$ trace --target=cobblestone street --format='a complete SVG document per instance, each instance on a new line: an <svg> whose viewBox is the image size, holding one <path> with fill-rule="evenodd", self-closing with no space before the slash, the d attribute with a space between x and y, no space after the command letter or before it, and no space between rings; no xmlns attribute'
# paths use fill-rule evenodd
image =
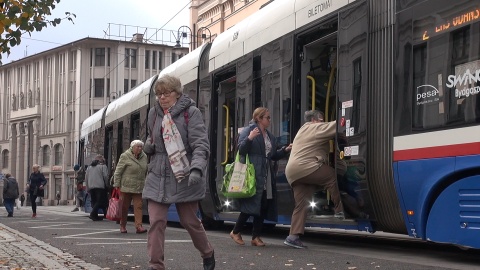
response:
<svg viewBox="0 0 480 270"><path fill-rule="evenodd" d="M71 254L62 251L44 242L38 240L7 226L0 222L0 269L103 269L95 265L86 262L77 258Z"/></svg>

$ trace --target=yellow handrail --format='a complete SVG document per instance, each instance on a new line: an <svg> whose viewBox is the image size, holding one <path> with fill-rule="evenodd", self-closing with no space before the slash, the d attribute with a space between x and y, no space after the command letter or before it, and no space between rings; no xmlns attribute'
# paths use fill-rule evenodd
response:
<svg viewBox="0 0 480 270"><path fill-rule="evenodd" d="M312 95L312 103L311 110L315 110L315 99L316 95L315 97L316 83L315 78L309 75L308 74L307 79L310 79L312 83L312 91L311 89Z"/></svg>
<svg viewBox="0 0 480 270"><path fill-rule="evenodd" d="M229 128L230 130L229 123L229 110L228 106L224 105L223 106L226 112L225 115L225 123L226 121L225 128L225 160L220 164L223 166L225 166L227 164L228 160L229 139Z"/></svg>

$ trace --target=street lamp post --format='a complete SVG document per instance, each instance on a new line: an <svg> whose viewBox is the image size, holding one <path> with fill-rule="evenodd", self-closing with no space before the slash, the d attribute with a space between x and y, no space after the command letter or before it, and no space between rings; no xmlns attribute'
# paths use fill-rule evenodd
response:
<svg viewBox="0 0 480 270"><path fill-rule="evenodd" d="M207 37L206 32L208 32L209 43L210 41L211 43L211 33L209 29L210 28L204 27L200 27L197 32L197 37L201 37L202 39L202 45L204 41L205 43L205 41Z"/></svg>
<svg viewBox="0 0 480 270"><path fill-rule="evenodd" d="M197 46L196 45L198 40L197 39L201 37L202 41L202 45L208 37L210 43L211 41L211 31L206 27L201 27L197 30L196 35L194 35L191 28L187 26L181 26L178 30L177 32L176 43L174 47L174 51L177 55L181 54L181 47L182 49L181 39L184 39L188 37L188 35L187 28L190 33L190 45L191 43L190 49L194 50ZM207 33L208 31L208 35L207 37Z"/></svg>
<svg viewBox="0 0 480 270"><path fill-rule="evenodd" d="M174 49L174 54L175 52L178 56L181 52L182 45L181 44L180 45L181 39L184 39L188 37L188 33L184 31L186 31L187 28L190 33L190 37L193 41L192 35L193 36L191 28L187 26L180 26L177 32L176 43L176 44L173 49Z"/></svg>

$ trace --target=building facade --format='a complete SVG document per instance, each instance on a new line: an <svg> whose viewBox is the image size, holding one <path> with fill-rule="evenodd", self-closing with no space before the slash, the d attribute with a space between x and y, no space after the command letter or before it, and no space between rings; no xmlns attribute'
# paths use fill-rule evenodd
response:
<svg viewBox="0 0 480 270"><path fill-rule="evenodd" d="M112 100L127 92L136 85L158 73L165 67L189 51L183 47L180 54L171 46L146 43L142 34L135 34L131 41L107 39L86 38L0 66L0 146L0 171L4 173L10 172L19 182L21 189L25 186L33 164L39 164L48 181L43 204L52 205L55 201L55 195L59 190L62 204L73 204L75 192L75 173L72 167L78 163L80 130L83 120L105 106ZM214 40L216 36L265 6L274 0L193 0L190 9L190 35L189 44L191 51L204 42Z"/></svg>
<svg viewBox="0 0 480 270"><path fill-rule="evenodd" d="M54 204L56 192L61 192L61 204L74 204L75 186L73 166L78 163L80 130L83 120L106 105L111 101L127 92L138 84L160 72L164 68L189 51L184 47L179 55L172 50L173 46L145 43L141 34L136 34L131 41L125 41L91 38L84 38L68 44L0 66L0 169L4 174L9 172L18 180L20 189L23 191L34 164L39 164L43 173L48 180L43 204L50 205Z"/></svg>
<svg viewBox="0 0 480 270"><path fill-rule="evenodd" d="M191 48L196 48L206 40L209 41L213 41L217 35L223 32L257 11L274 0L193 0L190 9L190 27L194 36L193 45Z"/></svg>

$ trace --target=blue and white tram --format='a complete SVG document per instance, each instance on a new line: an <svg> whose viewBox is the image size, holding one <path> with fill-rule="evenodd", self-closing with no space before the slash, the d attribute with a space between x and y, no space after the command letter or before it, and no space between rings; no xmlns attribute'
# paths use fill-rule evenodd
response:
<svg viewBox="0 0 480 270"><path fill-rule="evenodd" d="M347 176L337 179L343 190L342 199L350 200L369 217L360 217L351 212L348 220L340 221L329 215L328 195L319 190L312 198L312 210L307 219L307 226L376 232L381 231L404 234L430 241L449 243L466 247L480 248L478 233L480 221L480 101L480 48L476 45L480 39L480 0L413 0L409 1L391 0L275 0L254 14L221 34L212 42L190 53L164 70L159 76L169 73L180 77L187 93L193 98L204 115L211 143L211 156L207 179L207 195L200 204L202 217L206 224L237 220L238 210L236 203L225 198L220 191L225 165L234 160L235 138L238 130L247 124L255 107L264 106L269 108L272 116L271 131L284 144L290 143L303 121L303 111L315 108L324 111L328 121L337 120L338 140L332 143L330 165L336 166L336 148L347 166ZM151 88L156 76L139 86L149 90L150 98L143 105L109 117L109 109L84 121L81 134L86 138L107 126L105 141L111 152L104 152L110 156L118 156L119 132L126 138L131 138L136 129L129 120L140 110L138 138L146 139L146 113L154 98ZM287 159L277 163L278 223L289 225L294 204L293 195L283 173ZM116 128L123 122L123 132ZM173 211L170 218L177 220Z"/></svg>

